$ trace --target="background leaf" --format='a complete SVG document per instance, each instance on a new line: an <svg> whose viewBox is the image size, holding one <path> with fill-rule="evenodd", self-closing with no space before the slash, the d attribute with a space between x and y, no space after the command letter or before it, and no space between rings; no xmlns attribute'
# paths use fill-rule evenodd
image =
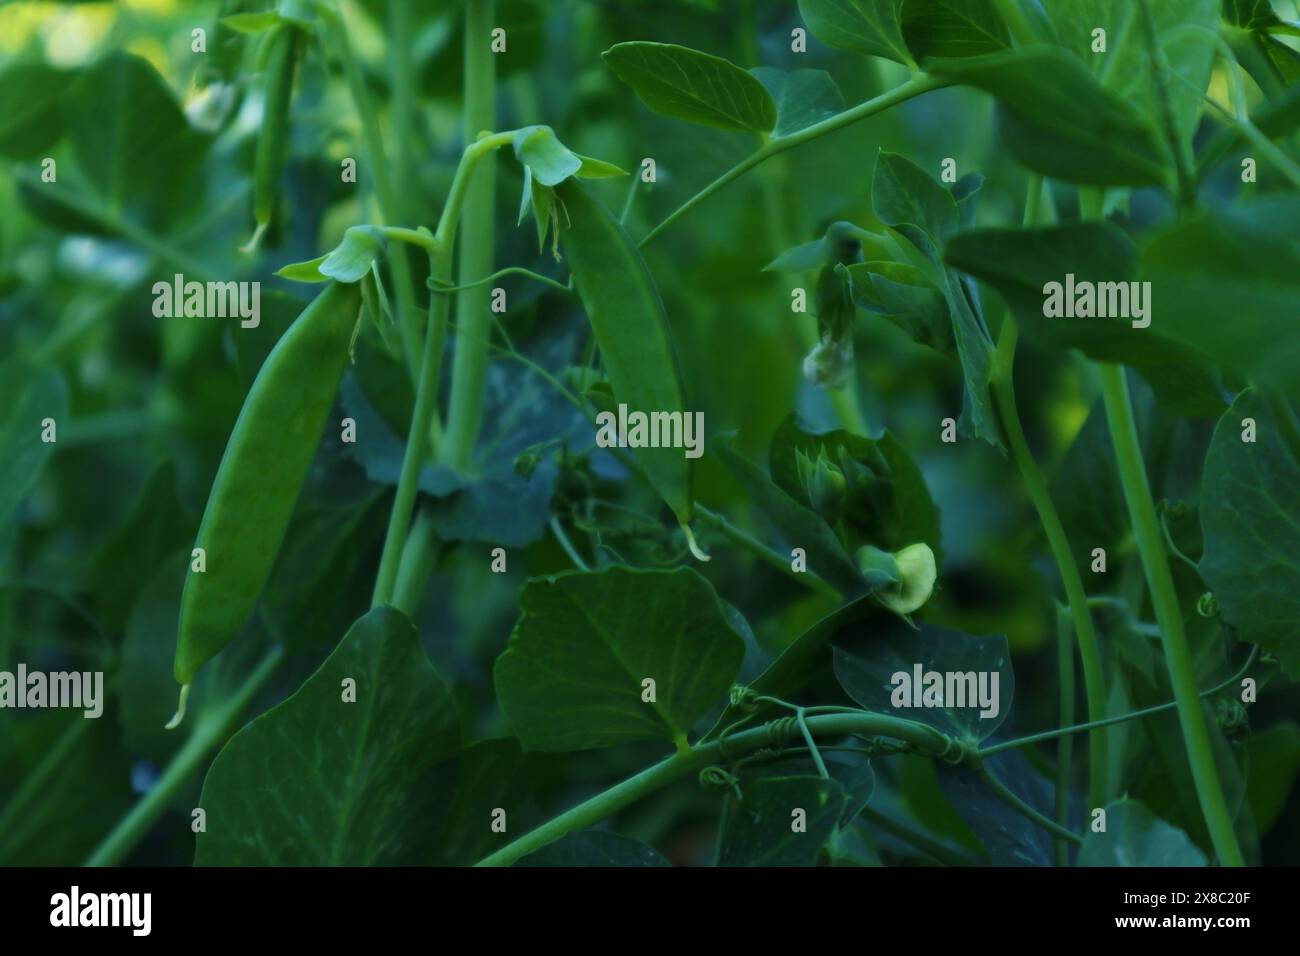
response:
<svg viewBox="0 0 1300 956"><path fill-rule="evenodd" d="M799 0L800 14L809 31L824 43L835 48L884 57L905 64L912 63L911 55L902 35L901 14L904 0Z"/></svg>
<svg viewBox="0 0 1300 956"><path fill-rule="evenodd" d="M1131 799L1121 799L1106 806L1106 831L1101 833L1089 831L1079 852L1078 865L1114 867L1198 867L1206 865L1205 856L1191 843L1186 834L1153 815L1142 803Z"/></svg>
<svg viewBox="0 0 1300 956"><path fill-rule="evenodd" d="M793 867L814 865L844 812L845 796L843 787L836 781L814 776L765 777L747 785L740 800L729 795L723 817L718 847L717 865L723 867L746 866L770 866ZM806 818L806 831L797 833L792 828L794 810L803 810Z"/></svg>
<svg viewBox="0 0 1300 956"><path fill-rule="evenodd" d="M606 830L588 830L570 834L555 842L520 859L514 866L521 867L666 867L670 865L656 850L640 842Z"/></svg>

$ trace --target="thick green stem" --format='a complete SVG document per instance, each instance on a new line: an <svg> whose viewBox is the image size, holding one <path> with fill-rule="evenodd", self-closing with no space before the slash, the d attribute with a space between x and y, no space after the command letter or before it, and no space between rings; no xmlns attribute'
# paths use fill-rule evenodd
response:
<svg viewBox="0 0 1300 956"><path fill-rule="evenodd" d="M441 456L444 463L462 473L469 467L482 416L491 329L489 304L490 289L475 287L458 295L456 318L457 337L446 434ZM481 0L467 5L464 42L465 73L464 132L466 143L473 143L480 132L495 128L495 65L490 43L495 3L491 0ZM494 161L488 158L471 184L465 201L465 221L461 239L458 285L469 285L492 270L494 247Z"/></svg>
<svg viewBox="0 0 1300 956"><path fill-rule="evenodd" d="M570 833L585 829L652 793L722 759L731 760L771 745L769 727L761 726L719 740L682 750L589 799L520 837L480 861L477 866L506 866ZM900 740L928 753L940 753L948 740L926 725L885 715L862 712L808 717L806 721L809 731L822 736L839 736L853 734L888 736Z"/></svg>
<svg viewBox="0 0 1300 956"><path fill-rule="evenodd" d="M442 331L446 325L450 298L445 295L432 295L428 312L428 321L413 413L398 484L372 599L372 607L392 602L402 554L418 490L419 473L423 465L436 402L438 373L442 352ZM484 135L465 148L434 236L430 255L431 277L435 282L449 283L453 245L470 182L477 166L496 149L512 141L513 131Z"/></svg>
<svg viewBox="0 0 1300 956"><path fill-rule="evenodd" d="M86 861L85 866L116 866L129 855L165 810L175 794L191 776L206 764L214 751L223 743L234 729L242 713L252 699L264 686L284 658L284 650L277 645L260 663L233 695L213 710L205 713L195 722L190 736L168 765L162 776L153 787L119 822Z"/></svg>
<svg viewBox="0 0 1300 956"><path fill-rule="evenodd" d="M404 545L394 589L392 604L413 620L418 612L421 600L437 560L439 549L439 540L430 514L426 506L420 509Z"/></svg>
<svg viewBox="0 0 1300 956"><path fill-rule="evenodd" d="M1080 653L1089 719L1101 721L1106 714L1106 696L1100 648L1087 602L1087 596L1062 523L1042 473L1033 457L1021 424L1014 392L1013 365L1018 332L1014 319L1008 314L1004 321L995 354L991 385L1009 447L1040 520L1065 591ZM1108 760L1108 739L1105 729L1099 726L1090 731L1089 763L1089 798L1093 807L1104 806L1109 796L1107 776Z"/></svg>
<svg viewBox="0 0 1300 956"><path fill-rule="evenodd" d="M951 85L952 81L923 74L919 74L906 82L874 98L789 135L771 139L760 149L724 173L689 199L655 227L638 244L643 248L678 219L716 192L748 171L776 155L888 109L928 91Z"/></svg>
<svg viewBox="0 0 1300 956"><path fill-rule="evenodd" d="M1196 681L1193 662L1184 632L1183 619L1148 482L1122 366L1100 362L1104 404L1125 497L1160 632L1184 740L1199 802L1216 852L1223 866L1243 866L1244 862L1222 788Z"/></svg>

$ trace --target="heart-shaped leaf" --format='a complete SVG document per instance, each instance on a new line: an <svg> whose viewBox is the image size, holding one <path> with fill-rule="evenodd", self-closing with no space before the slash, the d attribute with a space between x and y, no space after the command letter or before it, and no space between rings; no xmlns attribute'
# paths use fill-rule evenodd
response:
<svg viewBox="0 0 1300 956"><path fill-rule="evenodd" d="M683 744L690 728L728 691L744 656L744 644L709 583L692 569L636 570L617 566L594 572L575 572L529 580L520 597L521 616L493 670L500 705L526 750L557 751L579 750L644 739L664 739Z"/></svg>
<svg viewBox="0 0 1300 956"><path fill-rule="evenodd" d="M1077 865L1092 867L1202 867L1206 865L1205 855L1191 842L1186 833L1160 819L1141 803L1129 798L1110 802L1106 808L1106 829L1102 832L1088 831L1078 857Z"/></svg>

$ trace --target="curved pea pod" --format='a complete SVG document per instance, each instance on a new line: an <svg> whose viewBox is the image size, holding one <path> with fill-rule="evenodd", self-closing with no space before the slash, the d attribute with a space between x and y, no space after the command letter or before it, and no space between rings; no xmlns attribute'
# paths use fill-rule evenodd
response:
<svg viewBox="0 0 1300 956"><path fill-rule="evenodd" d="M349 344L360 306L360 285L331 282L302 312L269 353L249 391L227 445L202 518L195 547L203 549L204 570L198 571L192 561L182 597L173 675L180 684L189 685L199 668L215 655L245 626L266 583L316 450L348 360Z"/></svg>
<svg viewBox="0 0 1300 956"><path fill-rule="evenodd" d="M572 178L556 186L556 194L563 205L561 245L596 338L617 403L626 405L629 413L680 413L684 439L688 415L684 402L679 365L664 306L647 265L619 222ZM634 454L646 476L688 533L692 512L692 458L680 447L634 447ZM698 448L702 446L703 434L693 434Z"/></svg>
<svg viewBox="0 0 1300 956"><path fill-rule="evenodd" d="M264 113L256 149L254 175L254 208L256 228L244 251L254 251L272 221L285 161L294 74L304 41L303 31L293 24L285 23L275 28L275 33L267 40L268 52L265 74Z"/></svg>

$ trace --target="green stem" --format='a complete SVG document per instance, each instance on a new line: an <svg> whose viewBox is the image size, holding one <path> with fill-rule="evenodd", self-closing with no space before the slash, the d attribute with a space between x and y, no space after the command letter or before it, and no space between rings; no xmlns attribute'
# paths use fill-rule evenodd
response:
<svg viewBox="0 0 1300 956"><path fill-rule="evenodd" d="M205 765L214 752L229 736L245 708L266 683L284 658L284 649L277 645L262 661L230 698L195 722L190 736L168 765L162 776L148 793L124 816L86 861L85 866L116 866L130 854L164 811L176 793L192 775Z"/></svg>
<svg viewBox="0 0 1300 956"><path fill-rule="evenodd" d="M413 620L418 612L421 600L437 559L439 548L439 540L431 516L426 507L421 507L404 545L391 603Z"/></svg>
<svg viewBox="0 0 1300 956"><path fill-rule="evenodd" d="M25 774L18 789L9 800L0 816L0 857L2 857L5 843L11 841L21 820L26 816L29 804L45 791L51 777L60 768L88 730L92 727L94 721L78 714L60 736L53 746L48 749L36 767L29 773Z"/></svg>
<svg viewBox="0 0 1300 956"><path fill-rule="evenodd" d="M662 788L723 759L730 760L772 745L769 727L759 726L728 737L682 750L623 781L544 823L481 860L476 866L509 866L519 859L571 833L587 828ZM887 736L904 741L927 753L940 752L947 741L944 736L926 725L885 715L861 712L854 714L836 714L809 717L806 722L810 731L826 736L861 734Z"/></svg>
<svg viewBox="0 0 1300 956"><path fill-rule="evenodd" d="M978 772L981 778L992 791L1020 814L1052 833L1059 838L1075 845L1082 845L1082 838L1044 815L1024 801L1012 791L995 775L985 767L981 767Z"/></svg>
<svg viewBox="0 0 1300 956"><path fill-rule="evenodd" d="M792 134L771 139L757 151L724 173L690 198L650 231L638 244L643 248L677 220L716 192L748 171L776 155L854 123L929 91L951 85L953 81L930 76L922 73L889 91Z"/></svg>
<svg viewBox="0 0 1300 956"><path fill-rule="evenodd" d="M1075 683L1074 660L1070 621L1065 610L1058 606L1056 610L1057 625L1058 678L1059 700L1059 725L1062 729L1070 726L1074 720L1075 706ZM1068 824L1073 754L1073 735L1067 734L1061 738L1057 748L1057 760L1055 786L1055 815L1057 823L1066 828ZM1056 861L1058 866L1068 866L1068 844L1062 839L1058 839L1056 846Z"/></svg>
<svg viewBox="0 0 1300 956"><path fill-rule="evenodd" d="M1112 717L1096 722L1089 722L1041 732L1004 742L981 749L980 757L987 757L1007 750L1019 748L1093 729L1097 727L1106 727L1162 713L1178 707L1178 701L1174 700ZM1198 696L1203 699L1212 696L1240 680L1257 660L1259 652L1258 646L1253 646L1246 661L1236 673L1213 687L1199 692Z"/></svg>
<svg viewBox="0 0 1300 956"><path fill-rule="evenodd" d="M450 301L447 296L433 295L430 300L422 361L417 380L416 398L401 471L372 599L372 607L391 602L418 489L418 477L423 464L436 402L438 373ZM512 141L513 131L485 135L466 147L459 164L433 240L430 256L431 279L446 282L450 278L453 245L469 183L475 169L486 155Z"/></svg>
<svg viewBox="0 0 1300 956"><path fill-rule="evenodd" d="M549 521L549 525L556 539L575 566L582 571L590 570L589 566L579 553L568 536L558 518L552 515Z"/></svg>
<svg viewBox="0 0 1300 956"><path fill-rule="evenodd" d="M441 456L444 463L461 473L469 468L482 414L491 330L487 290L474 289L458 296L456 316L457 337L446 433ZM495 62L489 41L495 13L495 0L478 0L467 5L464 40L464 134L466 143L472 143L481 131L495 128ZM461 240L458 285L468 285L492 270L494 247L494 163L489 157L471 184L465 202L465 222Z"/></svg>
<svg viewBox="0 0 1300 956"><path fill-rule="evenodd" d="M731 541L749 551L765 563L799 583L835 601L840 601L841 595L839 591L819 576L812 572L795 572L789 560L756 538L734 525L724 516L696 502L695 513L703 522L718 530Z"/></svg>
<svg viewBox="0 0 1300 956"><path fill-rule="evenodd" d="M1101 721L1107 711L1104 673L1099 645L1087 602L1087 596L1062 523L1051 497L1044 477L1031 452L1019 418L1013 383L1013 364L1018 332L1014 319L1008 314L1004 320L994 358L991 386L1011 452L1037 513L1062 580L1080 652L1088 713L1091 721ZM1089 734L1089 799L1094 807L1104 806L1108 798L1108 736L1100 726Z"/></svg>
<svg viewBox="0 0 1300 956"><path fill-rule="evenodd" d="M1196 683L1194 667L1184 630L1180 607L1151 495L1122 366L1099 362L1105 410L1126 501L1161 636L1195 788L1219 862L1227 866L1244 866L1244 859L1235 834L1213 754L1207 725Z"/></svg>

